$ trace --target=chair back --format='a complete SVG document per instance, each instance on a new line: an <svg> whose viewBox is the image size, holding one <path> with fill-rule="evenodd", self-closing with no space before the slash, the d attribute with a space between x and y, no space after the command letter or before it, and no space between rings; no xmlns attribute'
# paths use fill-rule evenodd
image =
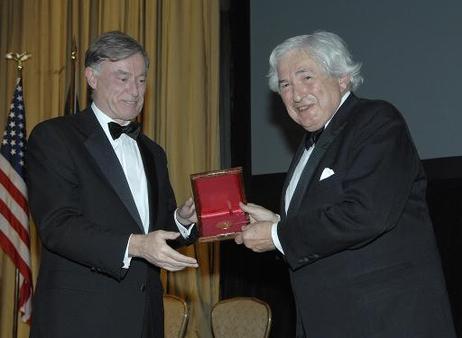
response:
<svg viewBox="0 0 462 338"><path fill-rule="evenodd" d="M250 297L237 297L223 300L214 305L211 315L212 329L215 338L267 338L269 335L271 324L271 310L268 304L256 298Z"/></svg>
<svg viewBox="0 0 462 338"><path fill-rule="evenodd" d="M164 294L163 298L164 312L164 338L182 338L185 336L189 313L187 304L184 300L179 297L172 295Z"/></svg>

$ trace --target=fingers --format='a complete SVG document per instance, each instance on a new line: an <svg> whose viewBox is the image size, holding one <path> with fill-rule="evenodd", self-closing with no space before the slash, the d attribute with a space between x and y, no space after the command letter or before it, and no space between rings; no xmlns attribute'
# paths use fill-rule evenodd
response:
<svg viewBox="0 0 462 338"><path fill-rule="evenodd" d="M193 207L195 206L192 197L189 197L185 202L183 206L189 208Z"/></svg>
<svg viewBox="0 0 462 338"><path fill-rule="evenodd" d="M174 240L180 236L180 234L179 232L163 231L162 230L158 232L158 237L163 239L166 240Z"/></svg>
<svg viewBox="0 0 462 338"><path fill-rule="evenodd" d="M178 271L188 267L197 268L198 264L196 259L182 254L170 247L166 241L176 239L180 234L177 232L172 232L160 230L149 233L143 247L143 257L152 264L170 271Z"/></svg>
<svg viewBox="0 0 462 338"><path fill-rule="evenodd" d="M241 209L242 210L248 214L249 219L250 223L255 223L256 221L255 215L254 215L256 210L255 209L255 205L251 203L248 203L247 205L241 202L239 202L239 205Z"/></svg>
<svg viewBox="0 0 462 338"><path fill-rule="evenodd" d="M178 208L178 211L177 216L179 216L182 220L187 221L190 223L195 223L197 222L197 218L195 205L193 200L190 196L182 206Z"/></svg>
<svg viewBox="0 0 462 338"><path fill-rule="evenodd" d="M239 205L240 207L243 211L248 213L251 212L252 208L251 210L251 203L245 204L241 202L239 202Z"/></svg>
<svg viewBox="0 0 462 338"><path fill-rule="evenodd" d="M245 203L240 202L240 208L244 211L251 214L255 214L265 212L270 212L269 210L259 205L251 203L243 204Z"/></svg>
<svg viewBox="0 0 462 338"><path fill-rule="evenodd" d="M160 267L170 271L178 271L188 267L193 268L197 268L198 264L196 259L185 255L180 254L179 252L167 246L163 251L159 252L155 258L152 263Z"/></svg>
<svg viewBox="0 0 462 338"><path fill-rule="evenodd" d="M272 225L271 222L260 222L254 224L242 227L242 232L235 236L235 240L236 244L243 244L249 249L255 252L263 252L275 249L274 244L272 240L271 233L271 229Z"/></svg>
<svg viewBox="0 0 462 338"><path fill-rule="evenodd" d="M175 250L170 248L165 254L164 263L167 265L169 265L180 268L191 267L198 267L198 264L196 259L179 253L179 252Z"/></svg>
<svg viewBox="0 0 462 338"><path fill-rule="evenodd" d="M241 245L243 242L243 237L242 233L238 233L235 237L234 240L236 244Z"/></svg>
<svg viewBox="0 0 462 338"><path fill-rule="evenodd" d="M261 206L253 203L249 203L251 202L245 204L241 202L239 202L239 204L242 210L246 211L245 209L249 210L249 211L261 208L264 208Z"/></svg>
<svg viewBox="0 0 462 338"><path fill-rule="evenodd" d="M243 244L245 242L244 238L247 229L251 228L251 225L245 225L241 227L241 231L243 232L240 232L236 235L234 239L236 244Z"/></svg>

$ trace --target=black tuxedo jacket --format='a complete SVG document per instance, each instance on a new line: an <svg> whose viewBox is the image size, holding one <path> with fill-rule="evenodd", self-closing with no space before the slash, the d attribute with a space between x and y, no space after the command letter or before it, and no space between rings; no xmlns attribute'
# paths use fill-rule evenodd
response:
<svg viewBox="0 0 462 338"><path fill-rule="evenodd" d="M404 120L398 111L387 102L359 99L351 93L322 134L303 172L286 214L284 197L288 182L303 151L303 141L294 158L283 192L280 223L277 231L290 271L292 285L297 307L297 334L303 336L303 328L308 338L382 338L455 337L449 305L432 226L425 201L426 181L421 163Z"/></svg>
<svg viewBox="0 0 462 338"><path fill-rule="evenodd" d="M142 233L142 223L121 166L109 141L90 108L75 115L48 120L38 125L30 135L26 161L30 208L42 242L41 263L33 305L31 337L36 338L94 338L109 337L114 338L141 337L144 326L153 331L149 337L163 337L162 290L158 268L141 259L133 258L129 269L122 269L122 263L129 236L133 233ZM158 229L177 231L173 216L176 204L168 176L166 156L162 148L141 133L137 141L143 161L147 180L150 210L150 231Z"/></svg>

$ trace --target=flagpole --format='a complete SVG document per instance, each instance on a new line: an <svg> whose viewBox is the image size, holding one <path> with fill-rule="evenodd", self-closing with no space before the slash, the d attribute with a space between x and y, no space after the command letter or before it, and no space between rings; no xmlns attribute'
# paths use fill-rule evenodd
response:
<svg viewBox="0 0 462 338"><path fill-rule="evenodd" d="M18 338L18 316L19 308L18 310L19 296L19 291L20 275L19 271L18 266L15 266L15 273L14 296L13 313L13 317L12 338ZM20 54L11 52L10 52L5 55L6 60L12 60L16 61L17 65L18 79L22 78L23 63L31 57L31 54L24 52Z"/></svg>
<svg viewBox="0 0 462 338"><path fill-rule="evenodd" d="M12 338L17 338L18 326L18 312L19 292L19 270L16 266L15 269L15 276L14 295L13 316Z"/></svg>
<svg viewBox="0 0 462 338"><path fill-rule="evenodd" d="M29 54L26 52L20 53L22 54L10 52L6 54L5 57L8 60L13 60L17 62L18 77L22 77L22 75L23 63L31 57L31 54Z"/></svg>
<svg viewBox="0 0 462 338"><path fill-rule="evenodd" d="M76 100L75 92L76 92L75 84L76 76L75 77L76 68L77 50L75 38L73 38L73 41L71 55L71 76L70 91L72 102L71 106L70 107L70 114L74 114L77 113L76 108L75 100Z"/></svg>
<svg viewBox="0 0 462 338"><path fill-rule="evenodd" d="M79 109L78 104L77 97L76 72L77 52L78 52L75 40L73 37L70 60L70 68L69 85L65 102L64 109L64 115L72 115L77 113Z"/></svg>

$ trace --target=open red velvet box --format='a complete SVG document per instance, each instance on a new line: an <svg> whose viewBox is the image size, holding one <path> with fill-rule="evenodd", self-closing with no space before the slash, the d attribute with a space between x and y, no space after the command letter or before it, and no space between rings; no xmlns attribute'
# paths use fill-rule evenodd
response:
<svg viewBox="0 0 462 338"><path fill-rule="evenodd" d="M248 216L239 208L239 202L245 203L245 194L243 186L242 171L241 167L200 173L191 175L191 181L192 187L198 219L200 235L199 241L211 241L229 239L234 237L236 233L241 231L241 226L248 224Z"/></svg>

